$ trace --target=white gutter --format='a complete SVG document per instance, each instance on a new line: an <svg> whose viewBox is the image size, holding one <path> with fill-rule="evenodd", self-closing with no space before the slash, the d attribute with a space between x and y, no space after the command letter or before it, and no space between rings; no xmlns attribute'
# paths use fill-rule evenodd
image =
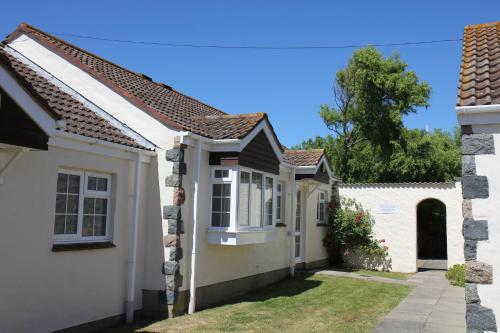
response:
<svg viewBox="0 0 500 333"><path fill-rule="evenodd" d="M198 207L199 189L200 169L201 159L202 143L200 138L198 138L196 145L195 172L194 177L193 209L193 238L192 242L191 265L190 288L190 298L189 303L188 314L194 314L196 307L196 265L198 224L197 221L198 220L197 215Z"/></svg>
<svg viewBox="0 0 500 333"><path fill-rule="evenodd" d="M480 113L499 112L500 110L500 106L499 104L495 104L493 105L488 105L468 106L459 106L455 108L458 115L459 114L463 114Z"/></svg>
<svg viewBox="0 0 500 333"><path fill-rule="evenodd" d="M126 323L131 324L134 319L134 311L135 289L136 268L137 246L138 217L139 211L139 206L141 182L141 178L142 152L137 152L135 163L134 186L134 192L132 196L133 202L132 206L131 225L131 251L128 272L127 298L126 303Z"/></svg>
<svg viewBox="0 0 500 333"><path fill-rule="evenodd" d="M0 185L4 184L3 183L3 178L6 173L11 166L26 152L28 151L28 148L22 148L18 150L14 155L7 163L4 167L4 168L0 170Z"/></svg>
<svg viewBox="0 0 500 333"><path fill-rule="evenodd" d="M291 177L292 181L291 196L291 205L290 224L291 228L290 235L290 248L291 246L290 255L290 277L294 279L295 267L295 235L296 203L296 187L295 172L295 168L292 168Z"/></svg>

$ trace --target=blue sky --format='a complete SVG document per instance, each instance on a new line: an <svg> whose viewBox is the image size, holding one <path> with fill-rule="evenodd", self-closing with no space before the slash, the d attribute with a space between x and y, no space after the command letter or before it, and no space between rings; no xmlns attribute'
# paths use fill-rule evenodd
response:
<svg viewBox="0 0 500 333"><path fill-rule="evenodd" d="M0 15L0 35L5 36L21 22L27 22L45 31L123 39L179 43L212 44L265 45L272 46L369 44L461 38L464 25L490 22L500 20L500 2L494 1L368 1L229 1L91 1L26 1L22 3L23 10L14 10L15 5L11 2L12 10L1 10ZM157 81L162 81L187 94L229 113L267 112L275 129L283 144L293 145L308 137L328 134L327 130L318 115L320 104L332 104L331 88L335 72L345 65L353 49L337 50L230 50L179 48L124 44L66 37L61 37L130 69L147 74ZM405 119L406 125L413 128L444 128L450 131L456 124L454 109L462 44L455 42L420 46L386 47L381 49L386 55L397 51L416 73L432 87L431 107Z"/></svg>

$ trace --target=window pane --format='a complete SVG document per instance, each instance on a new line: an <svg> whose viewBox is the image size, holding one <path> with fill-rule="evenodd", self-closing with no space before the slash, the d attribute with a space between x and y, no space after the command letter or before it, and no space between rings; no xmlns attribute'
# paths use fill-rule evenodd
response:
<svg viewBox="0 0 500 333"><path fill-rule="evenodd" d="M217 227L229 227L229 217L226 224L225 218L222 213L227 213L228 217L230 213L230 198L231 184L213 184L212 203L212 226Z"/></svg>
<svg viewBox="0 0 500 333"><path fill-rule="evenodd" d="M299 191L297 192L296 213L296 220L295 229L296 231L300 231L301 225L300 227L301 217L301 192Z"/></svg>
<svg viewBox="0 0 500 333"><path fill-rule="evenodd" d="M59 194L57 194L56 197L56 213L60 213L65 214L66 212L66 201L67 195Z"/></svg>
<svg viewBox="0 0 500 333"><path fill-rule="evenodd" d="M230 213L223 213L222 216L222 227L229 227L230 225Z"/></svg>
<svg viewBox="0 0 500 333"><path fill-rule="evenodd" d="M281 195L277 195L276 198L276 218L277 220L281 220Z"/></svg>
<svg viewBox="0 0 500 333"><path fill-rule="evenodd" d="M229 170L215 170L215 172L214 177L219 179L223 178L227 178L229 175Z"/></svg>
<svg viewBox="0 0 500 333"><path fill-rule="evenodd" d="M273 209L273 179L269 177L265 177L265 225L272 225Z"/></svg>
<svg viewBox="0 0 500 333"><path fill-rule="evenodd" d="M82 234L82 236L93 236L93 224L94 216L92 215L87 215L83 217Z"/></svg>
<svg viewBox="0 0 500 333"><path fill-rule="evenodd" d="M57 192L60 193L67 193L67 182L68 176L69 175L60 173L58 174L57 187Z"/></svg>
<svg viewBox="0 0 500 333"><path fill-rule="evenodd" d="M300 249L301 251L301 242L300 237L301 236L297 235L295 237L295 256L296 258L300 258L301 256Z"/></svg>
<svg viewBox="0 0 500 333"><path fill-rule="evenodd" d="M106 226L106 216L95 216L94 227L94 236L105 236Z"/></svg>
<svg viewBox="0 0 500 333"><path fill-rule="evenodd" d="M221 225L221 213L215 212L213 212L212 215L212 226L216 227L220 227Z"/></svg>
<svg viewBox="0 0 500 333"><path fill-rule="evenodd" d="M225 212L230 212L230 200L232 199L228 198L223 198L222 201L222 210L220 211Z"/></svg>
<svg viewBox="0 0 500 333"><path fill-rule="evenodd" d="M70 214L78 214L79 195L68 195L67 208L67 213Z"/></svg>
<svg viewBox="0 0 500 333"><path fill-rule="evenodd" d="M239 201L239 225L244 226L248 226L249 221L248 217L249 211L249 202L250 180L250 174L246 172L241 172L240 175Z"/></svg>
<svg viewBox="0 0 500 333"><path fill-rule="evenodd" d="M77 220L78 216L76 215L69 215L67 216L66 217L66 225L65 234L76 234L77 232Z"/></svg>
<svg viewBox="0 0 500 333"><path fill-rule="evenodd" d="M106 192L107 190L108 183L108 179L106 178L98 178L97 183L97 189L98 191L102 191Z"/></svg>
<svg viewBox="0 0 500 333"><path fill-rule="evenodd" d="M84 209L83 213L86 214L94 214L95 210L94 211L95 204L95 200L97 199L91 198L84 198Z"/></svg>
<svg viewBox="0 0 500 333"><path fill-rule="evenodd" d="M215 212L220 212L222 207L222 199L220 198L213 198L212 201L212 211Z"/></svg>
<svg viewBox="0 0 500 333"><path fill-rule="evenodd" d="M54 234L58 235L59 234L64 234L65 224L65 215L56 215L55 218Z"/></svg>
<svg viewBox="0 0 500 333"><path fill-rule="evenodd" d="M252 192L252 197L251 220L251 226L256 227L261 227L262 215L262 197L263 193L262 186L263 188L262 181L262 174L253 172L252 175L252 182L251 186Z"/></svg>
<svg viewBox="0 0 500 333"><path fill-rule="evenodd" d="M95 214L101 214L105 215L107 212L107 204L108 200L106 199L100 198L96 198L95 201Z"/></svg>
<svg viewBox="0 0 500 333"><path fill-rule="evenodd" d="M220 197L222 194L222 184L214 184L213 187L213 197Z"/></svg>
<svg viewBox="0 0 500 333"><path fill-rule="evenodd" d="M87 182L87 189L90 190L97 190L97 179L98 178L89 176Z"/></svg>
<svg viewBox="0 0 500 333"><path fill-rule="evenodd" d="M76 175L69 175L68 180L68 193L79 194L80 190L80 176Z"/></svg>

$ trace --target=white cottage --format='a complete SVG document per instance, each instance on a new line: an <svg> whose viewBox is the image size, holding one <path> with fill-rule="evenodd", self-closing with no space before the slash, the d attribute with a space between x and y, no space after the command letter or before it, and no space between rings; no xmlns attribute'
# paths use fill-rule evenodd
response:
<svg viewBox="0 0 500 333"><path fill-rule="evenodd" d="M287 151L280 143L265 113L230 115L185 95L145 75L128 70L26 24L22 24L0 46L0 220L3 230L0 234L1 281L0 288L0 332L43 332L78 329L89 331L114 324L126 318L130 322L137 311L146 316L165 317L203 307L292 275L297 264L309 267L326 264L327 254L322 245L333 178L330 166L322 150Z"/></svg>

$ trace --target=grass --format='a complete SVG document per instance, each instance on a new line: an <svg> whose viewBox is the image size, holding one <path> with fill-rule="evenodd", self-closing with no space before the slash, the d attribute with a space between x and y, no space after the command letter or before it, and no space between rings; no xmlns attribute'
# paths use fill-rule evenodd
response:
<svg viewBox="0 0 500 333"><path fill-rule="evenodd" d="M140 324L134 327L123 326L107 331L109 333L123 333L141 332L145 333L176 332L282 332L371 332L388 312L410 293L412 287L404 285L382 283L321 275L299 275L293 280L287 280L256 291L234 300L229 304L200 311L190 316L186 315L149 324Z"/></svg>
<svg viewBox="0 0 500 333"><path fill-rule="evenodd" d="M363 269L348 269L348 271L356 273L362 275L366 275L379 277L395 279L400 280L406 280L413 274L409 274L394 272L389 272L375 271Z"/></svg>

